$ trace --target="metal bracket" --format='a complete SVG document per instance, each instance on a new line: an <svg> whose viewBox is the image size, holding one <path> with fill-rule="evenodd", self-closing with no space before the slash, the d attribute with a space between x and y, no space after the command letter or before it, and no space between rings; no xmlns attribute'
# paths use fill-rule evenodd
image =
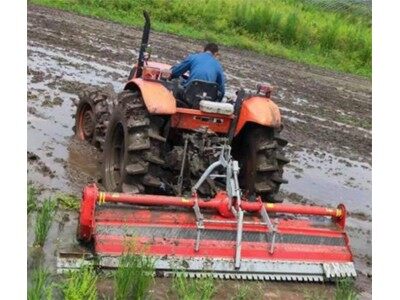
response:
<svg viewBox="0 0 400 300"><path fill-rule="evenodd" d="M183 180L183 176L186 160L187 149L188 145L188 141L189 137L187 136L183 137L185 138L184 144L183 155L182 163L179 178L178 176L178 180L177 187L178 195L181 195L182 193Z"/></svg>
<svg viewBox="0 0 400 300"><path fill-rule="evenodd" d="M235 268L239 270L241 263L241 247L243 231L244 217L244 213L241 207L241 199L242 195L239 183L238 176L240 168L239 167L238 161L232 159L231 152L231 147L225 143L222 145L219 155L219 159L208 167L193 187L192 192L196 199L195 204L193 207L196 217L197 235L195 245L195 251L199 251L199 246L202 230L205 230L204 222L211 223L214 221L210 220L205 220L198 205L197 198L197 190L208 177L220 177L224 175L217 175L211 174L217 167L221 166L225 168L226 176L226 191L228 195L229 203L229 209L236 218L237 229L236 234L235 264ZM261 214L263 222L272 234L269 251L270 255L274 253L275 242L277 231L276 227L272 224L264 205L262 205ZM267 243L268 241L268 234L266 231Z"/></svg>
<svg viewBox="0 0 400 300"><path fill-rule="evenodd" d="M276 227L273 225L269 217L265 207L266 206L262 205L261 212L261 216L263 220L263 221L272 232L272 236L271 243L269 251L270 254L273 254L274 252L275 243L277 231ZM266 233L267 243L268 241L268 236Z"/></svg>
<svg viewBox="0 0 400 300"><path fill-rule="evenodd" d="M195 250L197 253L199 249L199 245L201 237L202 230L204 230L205 229L204 224L204 217L200 210L199 206L198 205L197 197L196 196L195 204L193 207L195 213L196 221L197 232L195 246L194 250Z"/></svg>

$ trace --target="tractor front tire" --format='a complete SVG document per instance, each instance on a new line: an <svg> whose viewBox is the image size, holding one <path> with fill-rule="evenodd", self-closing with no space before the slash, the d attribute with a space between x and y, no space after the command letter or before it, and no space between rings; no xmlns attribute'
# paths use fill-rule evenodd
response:
<svg viewBox="0 0 400 300"><path fill-rule="evenodd" d="M98 149L102 150L104 142L110 113L108 101L111 95L103 91L87 90L80 95L75 118L75 125L74 130L77 137L81 140L85 140L94 145Z"/></svg>

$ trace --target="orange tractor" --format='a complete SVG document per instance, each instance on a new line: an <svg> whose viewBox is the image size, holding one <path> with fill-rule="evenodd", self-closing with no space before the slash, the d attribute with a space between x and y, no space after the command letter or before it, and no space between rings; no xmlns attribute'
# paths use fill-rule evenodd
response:
<svg viewBox="0 0 400 300"><path fill-rule="evenodd" d="M179 82L169 80L171 66L155 62L148 61L145 51L148 42L150 23L147 18L138 62L131 72L129 80L112 105L107 104L108 98L99 96L97 92L87 93L81 97L76 117L76 132L81 138L93 142L104 150L103 184L107 190L135 193L184 194L202 174L215 157L215 152L220 145L225 144L230 145L233 158L239 162L240 172L239 183L244 192L249 198L254 199L259 195L266 202L281 202L278 192L281 184L287 182L283 177L283 166L290 161L282 154L282 148L288 143L279 134L282 128L279 108L269 97L270 91L268 86L259 85L254 93L237 92L235 104L216 102L218 87L215 83L195 81L188 85L180 99L175 97ZM213 196L224 182L215 178L204 182L198 191L204 196Z"/></svg>
<svg viewBox="0 0 400 300"><path fill-rule="evenodd" d="M343 205L333 208L284 204L278 196L280 185L286 182L283 178L283 166L290 161L281 152L287 142L279 135L282 128L280 110L271 99L268 85L259 85L254 93L238 90L234 104L218 100L218 86L212 82L192 81L178 97L179 82L170 80L170 66L150 61L145 53L150 31L149 14L143 13L146 18L138 62L132 70L124 90L114 98L98 92L87 92L81 97L76 116L76 135L83 140L87 140L103 150L102 183L108 192L99 191L95 184L88 185L83 190L78 229L78 240L93 244L93 253L99 266L109 268L118 266L118 257L128 251L153 256L157 274L169 275L176 270L184 270L189 277L211 274L216 277L264 280L326 281L341 277L352 277L356 275L348 237L345 232L346 210ZM58 265L60 269L74 268L87 262L87 256L73 262L72 257L77 258L76 254L60 253ZM135 249L126 248L130 241L134 241Z"/></svg>

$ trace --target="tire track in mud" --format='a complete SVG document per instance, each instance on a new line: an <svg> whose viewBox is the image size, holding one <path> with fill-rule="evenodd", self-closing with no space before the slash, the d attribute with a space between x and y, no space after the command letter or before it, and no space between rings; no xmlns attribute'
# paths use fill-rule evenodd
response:
<svg viewBox="0 0 400 300"><path fill-rule="evenodd" d="M254 89L258 82L268 82L276 87L273 99L281 108L285 128L282 135L289 140L288 155L292 160L285 173L290 183L282 189L286 197L293 201L337 206L338 202L344 202L353 213L349 221L349 231L355 252L357 267L364 273L371 273L371 130L371 82L363 78L332 72L242 50L221 47L222 59L227 78L227 94L232 96L239 87ZM82 186L89 181L96 181L99 176L97 169L98 155L89 147L72 138L73 115L78 92L90 86L121 90L137 54L136 50L140 42L141 30L45 8L28 5L28 150L36 155L55 174L54 178L46 177L28 164L28 176L30 180L54 190L60 190L79 194ZM150 38L153 53L160 56L154 59L172 65L190 52L201 51L202 43L171 35L153 32ZM370 291L370 278L361 282L363 290ZM61 98L63 103L56 102L55 98Z"/></svg>

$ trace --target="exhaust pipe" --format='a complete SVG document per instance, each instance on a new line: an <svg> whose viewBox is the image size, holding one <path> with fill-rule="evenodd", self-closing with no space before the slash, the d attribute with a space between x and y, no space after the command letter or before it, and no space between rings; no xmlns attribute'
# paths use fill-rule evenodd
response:
<svg viewBox="0 0 400 300"><path fill-rule="evenodd" d="M145 22L143 30L142 39L139 53L139 57L138 59L136 77L141 77L142 75L143 68L144 62L145 59L144 54L148 45L150 30L151 23L150 22L150 17L147 11L143 11L144 19L145 17Z"/></svg>

